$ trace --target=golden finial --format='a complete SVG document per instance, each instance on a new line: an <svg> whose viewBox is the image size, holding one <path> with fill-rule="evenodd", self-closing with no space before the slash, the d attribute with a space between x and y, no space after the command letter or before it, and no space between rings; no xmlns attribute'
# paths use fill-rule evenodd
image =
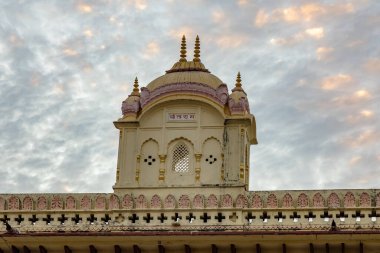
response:
<svg viewBox="0 0 380 253"><path fill-rule="evenodd" d="M139 93L139 89L138 86L139 88L138 79L136 76L134 83L133 93L136 93L134 94Z"/></svg>
<svg viewBox="0 0 380 253"><path fill-rule="evenodd" d="M200 42L198 34L196 37L194 52L194 57L193 61L196 62L200 62Z"/></svg>
<svg viewBox="0 0 380 253"><path fill-rule="evenodd" d="M181 52L180 56L180 60L178 61L183 62L187 62L186 55L186 40L185 35L183 35L182 40L180 54Z"/></svg>
<svg viewBox="0 0 380 253"><path fill-rule="evenodd" d="M241 80L241 76L239 71L237 75L235 87L237 88L241 88L242 87Z"/></svg>

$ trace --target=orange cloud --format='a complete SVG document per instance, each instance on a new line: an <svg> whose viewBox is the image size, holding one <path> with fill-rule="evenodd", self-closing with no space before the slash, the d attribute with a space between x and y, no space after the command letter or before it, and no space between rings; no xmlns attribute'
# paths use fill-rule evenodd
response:
<svg viewBox="0 0 380 253"><path fill-rule="evenodd" d="M380 135L374 131L372 130L367 130L355 136L351 136L343 140L342 142L345 146L354 147L358 147L363 146L367 144L369 144L373 142L378 142L380 138Z"/></svg>
<svg viewBox="0 0 380 253"><path fill-rule="evenodd" d="M363 110L359 113L364 117L367 117L368 118L373 116L374 115L373 111L367 110Z"/></svg>
<svg viewBox="0 0 380 253"><path fill-rule="evenodd" d="M213 22L218 23L222 22L225 18L226 17L224 12L220 10L216 10L212 12L212 16Z"/></svg>
<svg viewBox="0 0 380 253"><path fill-rule="evenodd" d="M77 5L77 9L81 12L85 13L89 13L92 12L92 6L88 4L82 3L81 3Z"/></svg>
<svg viewBox="0 0 380 253"><path fill-rule="evenodd" d="M303 22L307 22L315 20L321 16L326 15L334 15L350 13L354 12L355 8L352 4L337 4L333 5L314 3L309 3L299 6L290 6L285 8L279 9L275 9L269 13L265 13L261 9L256 16L255 25L260 27L270 22L279 22L284 21L290 23Z"/></svg>
<svg viewBox="0 0 380 253"><path fill-rule="evenodd" d="M146 0L129 0L128 3L133 5L136 9L141 10L145 10L147 8L147 4Z"/></svg>
<svg viewBox="0 0 380 253"><path fill-rule="evenodd" d="M217 38L216 41L217 45L222 48L233 48L238 47L243 43L246 41L246 37L235 35L233 36L222 36Z"/></svg>
<svg viewBox="0 0 380 253"><path fill-rule="evenodd" d="M292 45L297 43L303 40L304 40L305 37L303 33L298 33L290 37L286 38L271 38L269 42L273 45L281 46L288 45Z"/></svg>
<svg viewBox="0 0 380 253"><path fill-rule="evenodd" d="M363 110L354 115L349 115L344 121L351 124L359 123L365 120L372 118L374 114L374 112L370 110Z"/></svg>
<svg viewBox="0 0 380 253"><path fill-rule="evenodd" d="M265 25L267 22L268 24L269 19L269 15L263 10L259 10L257 14L256 15L255 22L255 26L257 27L261 27Z"/></svg>
<svg viewBox="0 0 380 253"><path fill-rule="evenodd" d="M352 77L349 75L341 74L339 74L335 76L331 76L323 79L321 84L321 88L324 90L333 90L338 88L344 85L346 85L352 82Z"/></svg>
<svg viewBox="0 0 380 253"><path fill-rule="evenodd" d="M324 36L324 28L322 27L317 27L313 28L310 28L305 30L305 33L311 37L317 39L323 38Z"/></svg>
<svg viewBox="0 0 380 253"><path fill-rule="evenodd" d="M238 5L241 6L248 4L248 0L237 0Z"/></svg>
<svg viewBox="0 0 380 253"><path fill-rule="evenodd" d="M325 60L329 58L330 54L335 50L333 48L325 47L318 47L316 51L317 59L321 61L321 60Z"/></svg>
<svg viewBox="0 0 380 253"><path fill-rule="evenodd" d="M144 53L144 58L151 58L156 55L160 52L160 48L158 44L159 43L154 42L150 42L147 46Z"/></svg>
<svg viewBox="0 0 380 253"><path fill-rule="evenodd" d="M365 62L364 67L368 72L372 72L376 74L380 74L380 58L370 58L372 59L368 59L366 63Z"/></svg>
<svg viewBox="0 0 380 253"><path fill-rule="evenodd" d="M334 98L334 99L331 101L337 105L351 105L360 102L369 100L372 97L370 93L366 90L358 90L353 94L349 96L342 96Z"/></svg>
<svg viewBox="0 0 380 253"><path fill-rule="evenodd" d="M362 161L362 157L360 156L354 156L349 162L350 166L352 166L359 162L361 159Z"/></svg>
<svg viewBox="0 0 380 253"><path fill-rule="evenodd" d="M169 33L170 36L172 37L180 40L181 39L183 35L185 35L187 40L191 37L195 37L194 35L195 33L193 29L193 28L186 26L173 30L172 29ZM202 39L201 37L200 39Z"/></svg>
<svg viewBox="0 0 380 253"><path fill-rule="evenodd" d="M362 99L369 99L371 97L370 93L366 90L362 90L364 89L360 90L359 90L355 92L355 97Z"/></svg>
<svg viewBox="0 0 380 253"><path fill-rule="evenodd" d="M94 35L92 30L88 29L87 29L82 33L87 37L93 37L93 35Z"/></svg>
<svg viewBox="0 0 380 253"><path fill-rule="evenodd" d="M65 50L63 51L65 55L70 56L77 56L79 53L75 50L71 48L65 48L67 49L63 49Z"/></svg>

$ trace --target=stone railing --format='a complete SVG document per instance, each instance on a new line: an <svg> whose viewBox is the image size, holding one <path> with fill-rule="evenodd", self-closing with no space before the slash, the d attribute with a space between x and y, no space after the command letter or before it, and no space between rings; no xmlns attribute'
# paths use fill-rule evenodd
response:
<svg viewBox="0 0 380 253"><path fill-rule="evenodd" d="M235 196L227 194L219 196L213 195L205 196L198 194L194 196L182 195L176 196L172 195L164 196L155 195L151 196L140 195L90 194L0 194L0 219L4 221L0 226L0 231L6 231L6 222L13 228L20 232L69 231L124 231L163 230L307 230L324 230L339 229L343 230L372 229L380 229L380 190L325 190L321 191L293 191L249 192Z"/></svg>

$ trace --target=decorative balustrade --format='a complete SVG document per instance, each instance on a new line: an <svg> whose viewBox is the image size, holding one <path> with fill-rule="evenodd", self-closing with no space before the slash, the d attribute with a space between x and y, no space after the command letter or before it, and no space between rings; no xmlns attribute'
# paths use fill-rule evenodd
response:
<svg viewBox="0 0 380 253"><path fill-rule="evenodd" d="M5 221L20 232L41 231L107 231L152 230L284 230L324 230L339 229L343 230L372 229L380 229L380 190L326 190L324 191L284 191L262 192L249 192L235 196L227 194L219 196L213 194L206 196L199 194L193 196L183 195L175 196L171 194L166 196L160 196L156 194L152 196L126 194L122 196L110 194L0 194L0 219L4 221L0 226L0 231L6 231Z"/></svg>

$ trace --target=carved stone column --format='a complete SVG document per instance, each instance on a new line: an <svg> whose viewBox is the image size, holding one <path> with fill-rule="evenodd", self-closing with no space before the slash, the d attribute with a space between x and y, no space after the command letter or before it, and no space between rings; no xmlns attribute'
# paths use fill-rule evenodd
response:
<svg viewBox="0 0 380 253"><path fill-rule="evenodd" d="M225 175L224 160L224 153L222 153L221 156L222 163L221 170L221 180L224 181L225 179Z"/></svg>
<svg viewBox="0 0 380 253"><path fill-rule="evenodd" d="M136 167L136 171L135 178L136 182L139 182L140 176L140 163L141 157L142 156L138 155L136 157L136 162L137 166Z"/></svg>
<svg viewBox="0 0 380 253"><path fill-rule="evenodd" d="M245 152L245 146L244 139L245 133L244 129L241 129L240 134L240 160L239 171L239 175L240 181L244 182L245 164L245 156L244 158Z"/></svg>
<svg viewBox="0 0 380 253"><path fill-rule="evenodd" d="M164 155L159 155L160 163L159 176L159 180L160 182L164 182L165 180L165 165L166 157L168 156Z"/></svg>
<svg viewBox="0 0 380 253"><path fill-rule="evenodd" d="M195 178L196 182L199 182L200 178L201 169L200 164L200 160L202 156L202 154L195 154L196 163L195 164Z"/></svg>

